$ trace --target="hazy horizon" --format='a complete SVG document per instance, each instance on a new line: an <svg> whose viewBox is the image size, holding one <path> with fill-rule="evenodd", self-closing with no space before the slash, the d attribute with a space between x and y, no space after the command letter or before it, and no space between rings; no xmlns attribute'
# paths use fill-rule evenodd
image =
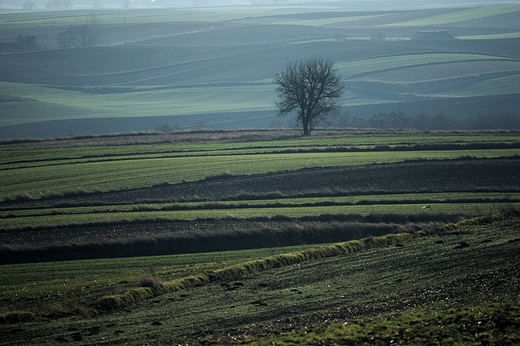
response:
<svg viewBox="0 0 520 346"><path fill-rule="evenodd" d="M22 9L27 2L34 2L37 6L32 10L67 9L101 9L120 8L124 7L129 9L162 8L197 8L212 7L235 6L258 6L304 4L323 6L332 5L332 8L336 6L346 10L355 11L407 10L413 9L444 8L464 7L520 3L520 1L488 0L458 0L454 1L446 0L420 0L412 2L403 0L331 0L327 1L315 0L129 0L125 1L117 0L70 0L66 1L52 0L36 0L32 1L22 0L4 0L0 6L0 10L13 10Z"/></svg>

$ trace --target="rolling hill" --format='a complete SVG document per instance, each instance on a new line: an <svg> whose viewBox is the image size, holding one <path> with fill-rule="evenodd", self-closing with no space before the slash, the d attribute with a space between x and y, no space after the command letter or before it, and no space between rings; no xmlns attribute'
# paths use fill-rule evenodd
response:
<svg viewBox="0 0 520 346"><path fill-rule="evenodd" d="M40 50L6 50L0 57L3 72L0 78L0 138L29 137L47 137L151 130L163 126L173 129L218 128L240 128L292 126L290 119L280 119L275 116L273 75L288 61L320 55L335 60L348 90L343 100L344 110L354 116L366 119L376 113L401 110L410 113L444 114L449 117L493 116L517 112L520 92L519 4L465 8L443 8L400 11L353 12L340 2L311 6L274 6L115 11L102 9L97 13L98 47L56 49L56 36L68 26L81 22L89 13L85 11L1 13L0 40L13 40L18 35L36 35ZM455 36L454 40L409 40L414 33L426 30L445 30ZM384 41L372 39L384 36Z"/></svg>

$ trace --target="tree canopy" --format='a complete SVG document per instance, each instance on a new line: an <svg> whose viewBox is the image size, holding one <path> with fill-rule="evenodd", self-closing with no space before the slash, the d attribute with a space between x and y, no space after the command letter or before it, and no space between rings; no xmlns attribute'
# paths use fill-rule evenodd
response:
<svg viewBox="0 0 520 346"><path fill-rule="evenodd" d="M317 58L300 61L289 62L286 67L274 75L274 81L277 85L276 91L277 95L276 106L280 115L283 116L296 112L296 119L298 123L302 125L304 135L309 135L318 121L336 113L340 108L339 99L344 95L344 88L341 83L341 78L338 70L334 68L334 64L329 60Z"/></svg>

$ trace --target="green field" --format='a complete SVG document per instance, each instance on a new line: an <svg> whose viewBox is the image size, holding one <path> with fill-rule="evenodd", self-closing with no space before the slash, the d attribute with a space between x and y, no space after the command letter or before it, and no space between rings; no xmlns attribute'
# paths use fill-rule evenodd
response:
<svg viewBox="0 0 520 346"><path fill-rule="evenodd" d="M515 276L505 273L516 266L514 257L520 196L516 182L520 139L517 131L485 131L432 132L364 130L317 130L312 137L301 138L295 130L208 131L8 141L1 142L0 159L1 196L0 211L0 251L1 269L0 329L7 337L0 344L50 344L73 341L83 344L106 342L137 342L146 338L154 343L199 342L212 337L212 343L230 344L222 335L235 335L232 343L306 343L312 340L365 339L368 332L385 339L396 332L393 320L401 321L418 340L433 340L430 333L412 328L419 321L438 321L452 329L451 312L432 315L425 311L459 309L459 318L467 320L466 309L485 314L499 314L518 305L506 295L515 284ZM340 317L352 327L342 328L337 317L324 319L315 315L332 316L345 309L346 303L360 313ZM385 314L385 332L365 308ZM460 334L431 327L443 341ZM491 287L493 280L501 280L500 288L481 292L479 282ZM517 336L508 326L497 340ZM300 321L287 331L278 321ZM259 333L267 324L274 333ZM491 304L480 304L484 293ZM160 327L151 335L149 325ZM413 298L414 310L407 304Z"/></svg>
<svg viewBox="0 0 520 346"><path fill-rule="evenodd" d="M342 73L347 92L342 101L345 110L358 117L369 118L376 109L385 112L401 110L434 114L441 112L451 117L471 116L495 113L515 113L514 101L504 102L481 98L518 94L518 65L520 57L516 49L520 8L517 4L463 9L423 10L399 12L352 12L339 3L316 6L292 6L205 8L191 11L167 10L100 11L96 14L100 28L98 48L55 49L57 35L66 27L82 21L89 13L80 11L58 12L0 13L0 40L13 41L18 34L36 32L43 50L9 52L0 56L0 64L5 72L0 79L0 95L10 101L0 103L2 137L34 137L64 136L79 134L151 130L165 124L178 129L292 126L291 122L275 118L273 74L281 69L287 61L315 56L317 52L335 62ZM456 36L456 40L413 41L409 38L420 30L441 30L445 28ZM371 36L379 32L389 38L384 42L370 41ZM434 102L427 105L417 104L418 100ZM29 124L44 123L41 129ZM59 125L48 121L66 121ZM79 119L90 126L79 125Z"/></svg>
<svg viewBox="0 0 520 346"><path fill-rule="evenodd" d="M507 206L515 206L520 199L513 185L506 192L490 189L472 192L438 191L435 186L428 189L426 180L422 193L403 190L399 192L364 189L337 190L331 185L328 190L305 188L300 194L266 190L267 195L249 194L247 189L209 201L193 199L185 202L176 195L169 197L161 194L141 200L137 195L123 202L88 202L85 206L76 201L59 204L61 198L97 198L108 193L125 193L143 189L180 186L191 183L211 183L222 179L247 178L269 173L281 174L315 168L363 167L370 165L406 162L430 162L433 168L436 163L464 159L516 158L520 153L517 132L497 133L466 132L462 133L426 133L390 134L386 132L374 135L359 134L352 136L319 136L304 139L288 139L284 132L271 132L281 138L277 140L237 141L211 140L213 136L235 136L240 132L195 134L197 140L192 143L179 138L177 143L169 143L176 136L154 135L148 140L165 140L155 144L130 144L144 135L130 136L123 140L131 143L122 145L117 136L86 138L83 145L69 145L81 139L61 143L57 140L28 142L29 147L23 148L5 142L6 148L0 152L0 177L4 183L0 188L0 196L6 205L0 213L3 228L8 230L81 225L115 225L122 223L189 221L195 220L237 218L245 220L262 218L318 216L328 214L412 214L416 213L465 214L476 215L483 211L495 211ZM9 207L12 201L33 201L36 205ZM271 136L270 132L252 131L251 135ZM432 205L428 211L421 210L424 205Z"/></svg>
<svg viewBox="0 0 520 346"><path fill-rule="evenodd" d="M6 334L5 344L37 344L44 345L74 340L78 344L106 342L124 342L135 345L144 338L153 343L211 340L220 344L310 344L315 342L342 343L346 340L361 344L372 338L388 341L413 339L417 342L490 342L499 344L518 341L518 304L515 290L517 269L514 243L518 236L518 219L504 214L497 214L491 219L479 218L444 229L432 230L412 235L398 235L317 247L295 247L233 252L123 259L75 261L2 266L2 302L13 302L19 309L15 312L2 304L0 329ZM93 303L127 298L122 309L96 314ZM159 277L164 291L154 291L149 287L138 287L144 278ZM453 246L462 241L468 246L463 250ZM15 324L2 322L17 318L21 321ZM211 275L215 278L211 282L206 278Z"/></svg>
<svg viewBox="0 0 520 346"><path fill-rule="evenodd" d="M380 344L517 345L520 341L519 278L520 140L518 116L520 88L520 4L426 8L394 0L410 10L400 11L384 7L361 10L369 2L349 2L173 9L147 8L24 12L0 9L0 302L0 345L112 344L149 345L297 345ZM312 136L301 136L292 119L276 117L274 75L290 61L318 55L335 62L346 90L339 115L313 129ZM57 48L56 38L69 26L86 23L91 12L96 16L97 47ZM455 39L412 40L419 31L448 31ZM37 46L26 49L13 43L19 35L35 35Z"/></svg>
<svg viewBox="0 0 520 346"><path fill-rule="evenodd" d="M409 160L436 160L460 158L465 156L486 157L512 156L520 154L520 149L474 149L462 146L456 150L445 148L441 150L403 150L414 143L469 144L481 141L485 143L515 143L519 138L515 135L494 135L481 137L449 136L345 138L337 139L251 143L217 144L209 148L196 144L114 147L99 147L60 149L3 150L0 154L0 177L5 183L0 188L0 195L4 198L18 194L27 194L36 198L51 193L59 193L81 188L88 192L130 189L148 187L166 182L170 184L199 180L223 174L248 175L316 167L327 167L361 165L372 163L385 163ZM401 146L402 150L379 149L378 146ZM363 150L351 150L355 147Z"/></svg>

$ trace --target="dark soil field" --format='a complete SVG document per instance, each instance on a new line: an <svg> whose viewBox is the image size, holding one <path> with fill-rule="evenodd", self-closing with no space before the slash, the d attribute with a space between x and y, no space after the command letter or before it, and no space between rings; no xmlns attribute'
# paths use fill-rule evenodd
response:
<svg viewBox="0 0 520 346"><path fill-rule="evenodd" d="M61 319L50 321L1 325L2 345L49 345L54 344L93 345L196 345L241 344L271 338L260 344L365 345L386 345L394 343L409 345L463 344L516 345L519 341L518 299L520 290L518 284L520 263L518 258L519 222L517 218L459 227L449 231L442 231L395 245L306 262L227 280L221 280L186 290L160 295L117 311L99 315L95 318ZM336 335L329 334L332 327Z"/></svg>
<svg viewBox="0 0 520 346"><path fill-rule="evenodd" d="M477 210L454 214L438 213L434 209L409 213L331 214L297 217L234 217L198 219L194 221L151 220L60 226L5 228L0 232L1 255L3 275L5 289L0 298L0 345L207 345L230 344L287 345L387 345L395 343L406 345L518 345L520 341L519 231L520 215L511 205L501 210L481 211L481 218L468 219L478 214ZM463 157L451 160L414 160L395 163L308 169L247 176L222 175L192 182L102 193L84 193L76 196L4 201L0 205L1 211L51 210L65 207L143 206L147 203L204 202L214 205L227 201L255 201L303 196L369 196L373 194L426 194L434 192L467 193L485 191L503 194L518 192L520 180L520 159L515 156L496 158ZM4 142L4 147L32 148L167 143L172 138L183 143L233 142L291 138L294 134L278 131L186 133L176 136L142 135L72 138L41 141ZM149 268L150 276L139 278L150 261L163 260L159 269ZM190 265L171 264L174 258L193 255ZM265 257L245 257L246 249L262 250ZM231 253L245 260L218 260ZM118 277L105 281L107 267ZM334 137L334 133L317 132L316 136ZM166 252L160 248L166 239L170 244ZM72 259L91 259L84 261L63 261ZM145 253L150 244L157 247ZM305 249L285 248L294 245Z"/></svg>
<svg viewBox="0 0 520 346"><path fill-rule="evenodd" d="M219 201L231 199L252 199L264 196L303 196L315 193L370 194L379 192L390 193L465 192L484 190L489 191L517 191L520 181L520 162L518 158L504 159L468 159L459 160L417 161L389 164L374 164L364 166L308 169L251 176L242 176L142 189L55 199L10 203L2 203L2 209L52 208L58 206L92 206L155 202L196 201ZM217 233L232 229L237 230L261 229L267 225L281 227L285 224L293 224L294 220L289 221L221 220L215 221L201 220L200 222L136 223L117 225L82 226L71 229L64 227L39 230L5 230L0 233L0 242L9 246L41 246L47 244L86 243L100 241L113 241L132 238L148 238L195 233ZM315 222L299 220L299 224Z"/></svg>

